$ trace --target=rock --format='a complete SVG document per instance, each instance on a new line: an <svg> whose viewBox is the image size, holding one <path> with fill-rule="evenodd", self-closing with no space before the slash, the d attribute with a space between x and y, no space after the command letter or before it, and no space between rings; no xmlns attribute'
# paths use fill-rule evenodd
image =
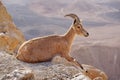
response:
<svg viewBox="0 0 120 80"><path fill-rule="evenodd" d="M5 51L8 53L12 53L16 52L18 48L25 40L25 39L22 32L17 28L12 19L12 18L7 11L5 7L1 2L0 0L0 50Z"/></svg>
<svg viewBox="0 0 120 80"><path fill-rule="evenodd" d="M27 63L20 61L15 58L14 57L14 56L7 54L4 52L0 52L0 80L3 79L5 80L4 77L9 74L12 74L12 76L17 69L18 74L19 72L22 73L23 73L25 69L25 73L27 68L29 70L31 70L28 72L32 72L33 75L34 73L35 80L94 80L92 79L97 80L107 80L107 78L105 78L105 74L104 72L97 69L89 65L82 65L86 68L84 69L87 69L89 73L88 74L82 73L84 72L80 70L82 69L77 68L69 62L63 58L59 57L59 56L54 58L52 61L52 63L50 62L37 63L31 64L32 63ZM22 68L23 68L23 70L19 70ZM93 74L94 72L97 74ZM102 72L102 76L101 74ZM92 74L92 77L91 75Z"/></svg>
<svg viewBox="0 0 120 80"><path fill-rule="evenodd" d="M79 70L73 66L66 66L62 64L55 64L57 65L53 65L45 68L40 69L40 71L38 71L39 75L37 73L38 77L37 75L36 78L38 80L82 80L86 79L87 80L92 80L90 78L85 75ZM77 77L76 74L77 74L79 73L79 74Z"/></svg>
<svg viewBox="0 0 120 80"><path fill-rule="evenodd" d="M87 76L86 76L83 74L79 74L81 73L74 75L74 77L70 80L92 80Z"/></svg>
<svg viewBox="0 0 120 80"><path fill-rule="evenodd" d="M92 80L108 80L108 78L106 74L102 71L90 65L87 65L83 64L83 67L89 72L85 74L87 75L86 76L90 77Z"/></svg>
<svg viewBox="0 0 120 80"><path fill-rule="evenodd" d="M1 80L35 80L34 77L34 75L32 71L28 69L18 69L16 70L15 70L12 72L8 74L7 74L4 76L3 77Z"/></svg>

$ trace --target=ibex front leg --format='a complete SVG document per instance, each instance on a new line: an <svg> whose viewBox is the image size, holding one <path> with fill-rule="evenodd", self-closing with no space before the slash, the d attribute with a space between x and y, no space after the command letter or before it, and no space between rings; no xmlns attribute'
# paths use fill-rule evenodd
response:
<svg viewBox="0 0 120 80"><path fill-rule="evenodd" d="M78 66L82 69L84 70L84 69L81 64L80 64L73 58L67 54L63 54L62 57L63 57L74 64Z"/></svg>

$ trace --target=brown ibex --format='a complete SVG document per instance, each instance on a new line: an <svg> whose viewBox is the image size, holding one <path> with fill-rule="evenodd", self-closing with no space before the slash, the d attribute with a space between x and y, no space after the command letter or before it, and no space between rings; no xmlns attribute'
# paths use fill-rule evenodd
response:
<svg viewBox="0 0 120 80"><path fill-rule="evenodd" d="M58 54L65 58L69 61L77 65L78 66L80 66L83 70L83 68L75 59L71 57L69 53L71 49L71 46L75 37L76 34L85 36L86 37L90 34L84 29L83 28L83 27L80 20L79 19L77 15L73 14L68 14L64 16L69 16L74 19L74 21L69 30L63 35L55 35L44 37L40 37L29 40L23 43L19 49L16 58L23 61L32 63L37 62L46 61L51 59L56 55Z"/></svg>

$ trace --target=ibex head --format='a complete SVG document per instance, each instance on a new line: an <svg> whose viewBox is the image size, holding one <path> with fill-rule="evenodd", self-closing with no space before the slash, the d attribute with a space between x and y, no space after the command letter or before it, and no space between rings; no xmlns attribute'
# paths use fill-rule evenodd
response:
<svg viewBox="0 0 120 80"><path fill-rule="evenodd" d="M72 27L78 35L82 35L86 37L90 36L89 35L89 33L84 29L80 20L78 16L74 14L66 14L68 15L64 15L66 16L64 17L69 16L74 19L73 26Z"/></svg>

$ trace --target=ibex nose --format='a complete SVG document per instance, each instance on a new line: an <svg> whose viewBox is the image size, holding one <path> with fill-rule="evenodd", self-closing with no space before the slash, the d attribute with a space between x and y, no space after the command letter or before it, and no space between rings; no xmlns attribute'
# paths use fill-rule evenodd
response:
<svg viewBox="0 0 120 80"><path fill-rule="evenodd" d="M86 37L90 36L89 35L88 31L85 36Z"/></svg>
<svg viewBox="0 0 120 80"><path fill-rule="evenodd" d="M89 33L86 34L89 36Z"/></svg>

